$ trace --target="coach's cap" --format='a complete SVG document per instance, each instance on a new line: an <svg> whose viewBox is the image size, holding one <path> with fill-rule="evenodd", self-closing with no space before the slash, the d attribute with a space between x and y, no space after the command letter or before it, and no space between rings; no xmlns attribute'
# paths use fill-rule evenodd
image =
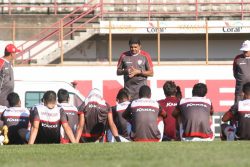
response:
<svg viewBox="0 0 250 167"><path fill-rule="evenodd" d="M5 48L5 52L12 53L16 53L22 51L20 50L17 48L16 47L16 46L12 44L8 44Z"/></svg>
<svg viewBox="0 0 250 167"><path fill-rule="evenodd" d="M250 51L250 40L245 40L247 41L244 41L240 50L243 51Z"/></svg>

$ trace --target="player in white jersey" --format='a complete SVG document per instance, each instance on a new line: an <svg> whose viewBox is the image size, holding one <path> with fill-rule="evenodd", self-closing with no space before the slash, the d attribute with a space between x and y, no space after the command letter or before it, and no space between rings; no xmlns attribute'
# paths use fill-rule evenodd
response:
<svg viewBox="0 0 250 167"><path fill-rule="evenodd" d="M13 93L8 94L7 99L8 102L10 107L5 109L1 117L1 119L3 122L8 128L8 132L9 144L23 144L27 143L27 140L26 135L29 131L28 132L29 124L29 119L30 113L28 109L24 108L21 107L21 102L19 97L17 93L11 92Z"/></svg>
<svg viewBox="0 0 250 167"><path fill-rule="evenodd" d="M32 126L31 127L31 132L28 144L41 143L60 143L60 129L61 125L62 125L67 135L72 143L75 143L76 141L72 131L68 123L66 115L62 108L57 106L56 103L56 93L53 91L47 91L44 95L43 97L44 105L40 105L36 106L32 112L30 117Z"/></svg>

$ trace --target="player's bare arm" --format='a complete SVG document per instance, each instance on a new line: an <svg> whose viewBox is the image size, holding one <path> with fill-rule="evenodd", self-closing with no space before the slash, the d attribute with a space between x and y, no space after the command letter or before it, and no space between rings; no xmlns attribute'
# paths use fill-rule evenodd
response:
<svg viewBox="0 0 250 167"><path fill-rule="evenodd" d="M75 139L76 137L76 141L78 144L82 133L85 121L84 114L80 114L79 117L79 122L76 134Z"/></svg>
<svg viewBox="0 0 250 167"><path fill-rule="evenodd" d="M39 128L40 121L34 121L31 128L30 138L29 139L28 144L34 144L35 140L36 139Z"/></svg>
<svg viewBox="0 0 250 167"><path fill-rule="evenodd" d="M66 122L62 124L63 127L65 131L71 142L72 143L76 143L76 140L72 131L68 123L69 122Z"/></svg>
<svg viewBox="0 0 250 167"><path fill-rule="evenodd" d="M233 116L231 112L232 111L228 111L223 115L222 120L224 122L226 122L231 120Z"/></svg>

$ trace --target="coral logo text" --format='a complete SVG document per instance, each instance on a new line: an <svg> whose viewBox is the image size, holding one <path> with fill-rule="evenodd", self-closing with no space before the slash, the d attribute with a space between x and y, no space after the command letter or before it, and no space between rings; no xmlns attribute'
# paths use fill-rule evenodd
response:
<svg viewBox="0 0 250 167"><path fill-rule="evenodd" d="M229 24L229 22L225 22L226 27L225 25L222 30L224 30L222 31L227 33L236 32L241 32L243 28L242 27L242 23L241 22L237 22L233 24Z"/></svg>
<svg viewBox="0 0 250 167"><path fill-rule="evenodd" d="M147 28L147 32L150 33L157 33L158 31L162 33L166 31L166 26L165 28L163 27L159 27L159 28L155 26L154 25L152 22L149 22L149 27Z"/></svg>

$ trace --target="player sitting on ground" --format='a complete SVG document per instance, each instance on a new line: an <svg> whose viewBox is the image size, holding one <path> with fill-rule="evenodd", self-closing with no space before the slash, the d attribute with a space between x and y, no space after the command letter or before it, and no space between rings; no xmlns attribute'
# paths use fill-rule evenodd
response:
<svg viewBox="0 0 250 167"><path fill-rule="evenodd" d="M123 88L121 89L120 89L116 97L117 105L113 107L112 108L113 117L114 123L115 123L118 130L119 135L127 139L128 140L130 139L129 135L131 130L131 124L125 119L122 116L123 113L130 103L130 98L127 91Z"/></svg>
<svg viewBox="0 0 250 167"><path fill-rule="evenodd" d="M131 134L130 136L133 141L152 142L157 142L161 141L163 134L163 122L161 128L158 128L158 116L162 114L162 110L157 101L150 99L151 97L151 89L147 86L145 85L140 88L139 93L139 99L133 100L123 114L124 118L131 122ZM162 131L162 135L160 131L160 129ZM162 116L165 117L165 115Z"/></svg>
<svg viewBox="0 0 250 167"><path fill-rule="evenodd" d="M119 142L121 141L119 135L118 137L118 132L116 127L113 121L113 117L111 108L110 107L102 97L101 92L97 89L92 89L89 94L80 108L80 112L83 112L84 116L84 125L81 140L81 142L98 142L103 141L103 137L105 136L106 129L108 124L112 133L118 143Z"/></svg>
<svg viewBox="0 0 250 167"><path fill-rule="evenodd" d="M179 140L177 136L180 136L176 134L179 132L176 129L176 120L172 115L172 113L180 100L176 97L177 90L177 86L176 85L173 81L166 81L164 85L163 86L164 93L166 97L167 98L158 101L158 102L162 108L163 112L166 112L167 117L165 118L164 119L164 132L163 141L178 140Z"/></svg>
<svg viewBox="0 0 250 167"><path fill-rule="evenodd" d="M185 98L181 99L181 100L174 111L173 111L172 115L176 118L180 117L180 134L181 140L186 141L211 141L214 139L214 135L210 127L211 124L210 117L213 113L213 109L211 101L207 98L205 97L207 93L207 87L204 83L199 83L194 85L192 92L193 97L189 98Z"/></svg>
<svg viewBox="0 0 250 167"><path fill-rule="evenodd" d="M70 104L69 105L70 96L69 98L69 93L67 90L63 89L59 89L57 94L58 100L58 106L63 108L63 109L66 114L68 123L72 130L75 137L79 139L81 137L76 137L81 135L83 128L83 117L81 114L80 116L78 110L74 105ZM69 138L65 133L63 129L63 127L61 127L61 143L69 143ZM79 141L78 139L77 143Z"/></svg>
<svg viewBox="0 0 250 167"><path fill-rule="evenodd" d="M3 113L1 118L5 126L6 125L8 128L8 132L9 144L23 144L27 143L26 134L27 131L28 133L29 119L30 113L28 109L24 108L21 107L21 102L18 94L13 92L9 94L8 93L7 100L9 104L9 108L5 109L5 110Z"/></svg>
<svg viewBox="0 0 250 167"><path fill-rule="evenodd" d="M39 105L35 106L33 111L31 113L30 118L32 126L31 127L31 131L29 140L29 144L33 144L35 143L40 144L45 143L43 144L56 143L60 143L60 127L62 126L65 132L69 138L72 143L75 143L76 141L72 131L67 121L67 117L65 113L62 108L57 106L56 103L56 93L53 91L48 91L44 93L43 99L44 105Z"/></svg>
<svg viewBox="0 0 250 167"><path fill-rule="evenodd" d="M228 141L232 141L236 139L235 136L235 132L238 140L250 140L250 130L249 132L250 126L250 82L249 82L243 85L243 87L242 92L243 90L243 100L241 100L237 103L232 106L229 111L228 111L223 115L222 120L223 122L232 121L232 124L230 125L226 124L222 124L221 126L222 134L222 139L227 139Z"/></svg>

